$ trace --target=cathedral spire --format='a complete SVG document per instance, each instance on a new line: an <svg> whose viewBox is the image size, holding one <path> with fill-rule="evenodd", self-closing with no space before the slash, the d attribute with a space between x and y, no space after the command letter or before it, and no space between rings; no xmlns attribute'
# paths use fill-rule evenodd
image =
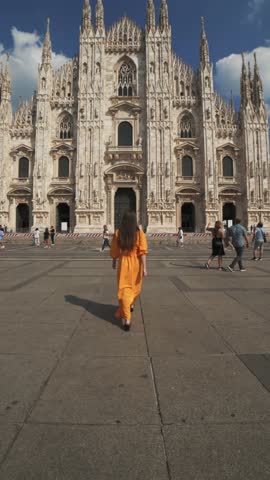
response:
<svg viewBox="0 0 270 480"><path fill-rule="evenodd" d="M160 19L159 23L160 25L160 29L162 32L168 30L169 28L169 20L168 9L167 0L162 0L161 6L160 9Z"/></svg>
<svg viewBox="0 0 270 480"><path fill-rule="evenodd" d="M81 27L82 32L90 32L91 28L91 9L90 5L89 0L84 0L83 12L82 17L82 29Z"/></svg>
<svg viewBox="0 0 270 480"><path fill-rule="evenodd" d="M103 1L101 0L97 0L96 9L96 29L100 29L103 30L104 28L104 10Z"/></svg>
<svg viewBox="0 0 270 480"><path fill-rule="evenodd" d="M245 60L244 53L242 53L242 64L241 83L241 103L242 107L245 107L251 98L251 92L249 80L249 75L247 72L246 64Z"/></svg>
<svg viewBox="0 0 270 480"><path fill-rule="evenodd" d="M261 76L259 71L259 67L257 61L257 56L255 52L254 55L254 71L253 88L253 92L254 102L256 106L260 106L260 104L264 101L263 94L263 86Z"/></svg>
<svg viewBox="0 0 270 480"><path fill-rule="evenodd" d="M50 64L52 59L52 51L50 33L50 20L51 19L47 18L47 29L43 45L42 56L42 64Z"/></svg>
<svg viewBox="0 0 270 480"><path fill-rule="evenodd" d="M10 66L10 62L9 64L10 57L8 53L6 56L6 64L5 69L2 74L3 76L3 87L2 85L3 91L4 91L9 94L11 93L11 83Z"/></svg>
<svg viewBox="0 0 270 480"><path fill-rule="evenodd" d="M205 24L204 17L202 17L201 20L201 34L200 53L200 61L203 68L204 68L210 65L210 61L209 48L208 42L205 30Z"/></svg>
<svg viewBox="0 0 270 480"><path fill-rule="evenodd" d="M156 19L155 12L155 8L153 0L148 0L147 5L147 27L148 31L154 31L156 26Z"/></svg>

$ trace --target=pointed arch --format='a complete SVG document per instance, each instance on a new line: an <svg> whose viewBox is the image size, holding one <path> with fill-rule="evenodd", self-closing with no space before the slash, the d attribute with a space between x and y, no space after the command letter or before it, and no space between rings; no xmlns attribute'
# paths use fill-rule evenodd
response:
<svg viewBox="0 0 270 480"><path fill-rule="evenodd" d="M67 112L63 112L58 118L58 133L57 137L63 140L69 139L73 138L73 118L71 114Z"/></svg>
<svg viewBox="0 0 270 480"><path fill-rule="evenodd" d="M137 95L137 68L135 64L131 58L127 56L123 56L118 62L116 66L117 84L117 96L122 97L132 97Z"/></svg>
<svg viewBox="0 0 270 480"><path fill-rule="evenodd" d="M196 138L195 122L194 118L191 112L187 111L184 111L180 116L178 122L179 136L182 138Z"/></svg>

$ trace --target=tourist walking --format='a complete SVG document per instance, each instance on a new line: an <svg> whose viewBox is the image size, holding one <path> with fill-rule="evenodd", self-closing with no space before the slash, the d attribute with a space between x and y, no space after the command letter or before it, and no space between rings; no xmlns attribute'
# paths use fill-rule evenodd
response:
<svg viewBox="0 0 270 480"><path fill-rule="evenodd" d="M177 237L177 241L176 241L178 249L180 247L184 247L184 233L182 227L179 227Z"/></svg>
<svg viewBox="0 0 270 480"><path fill-rule="evenodd" d="M221 221L217 221L214 228L210 228L210 223L207 227L207 231L210 231L212 234L212 253L207 262L205 265L206 268L209 269L212 262L217 256L218 258L218 267L221 272L223 269L223 258L225 254L224 246L225 232L223 223Z"/></svg>
<svg viewBox="0 0 270 480"><path fill-rule="evenodd" d="M263 223L259 222L253 233L253 240L254 244L253 259L255 261L261 261L263 256L263 251L264 243L266 243L266 234L264 229L263 228ZM259 254L258 258L256 255L257 251Z"/></svg>
<svg viewBox="0 0 270 480"><path fill-rule="evenodd" d="M235 249L236 253L236 257L228 268L229 272L233 272L236 265L238 263L241 272L245 272L246 270L243 265L243 257L245 246L246 244L246 248L249 248L249 243L246 230L241 224L241 220L236 218L235 225L231 227L228 231L228 239L230 239L232 244Z"/></svg>
<svg viewBox="0 0 270 480"><path fill-rule="evenodd" d="M3 227L2 226L1 224L0 227L0 248L3 249L5 248L4 241L5 232Z"/></svg>
<svg viewBox="0 0 270 480"><path fill-rule="evenodd" d="M107 229L107 225L104 225L103 230L103 238L102 251L104 251L106 247L109 248L110 248L110 244L109 241L110 237L108 227Z"/></svg>
<svg viewBox="0 0 270 480"><path fill-rule="evenodd" d="M44 232L44 246L45 244L44 248L49 248L49 241L50 235L49 230L47 227Z"/></svg>
<svg viewBox="0 0 270 480"><path fill-rule="evenodd" d="M40 245L40 232L38 228L36 228L34 234L34 245L37 247L41 246Z"/></svg>
<svg viewBox="0 0 270 480"><path fill-rule="evenodd" d="M113 269L116 269L118 259L118 297L119 307L116 313L116 317L121 319L124 330L129 332L131 325L131 314L134 309L135 302L141 292L142 286L143 276L147 276L146 256L147 254L147 241L144 232L139 229L137 222L136 213L128 211L124 214L120 228L115 232L111 246L110 254L113 259Z"/></svg>
<svg viewBox="0 0 270 480"><path fill-rule="evenodd" d="M55 244L55 232L56 234L54 226L51 226L50 233L51 245L54 246Z"/></svg>

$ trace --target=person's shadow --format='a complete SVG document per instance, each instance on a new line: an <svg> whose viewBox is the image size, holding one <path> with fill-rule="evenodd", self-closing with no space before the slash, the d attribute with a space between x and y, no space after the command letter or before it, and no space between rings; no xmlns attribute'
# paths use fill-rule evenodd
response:
<svg viewBox="0 0 270 480"><path fill-rule="evenodd" d="M117 307L113 305L98 303L88 299L84 299L76 296L70 295L65 295L65 301L73 305L79 306L81 307L94 316L108 322L117 327L122 328L122 323L120 319L115 318L115 314Z"/></svg>

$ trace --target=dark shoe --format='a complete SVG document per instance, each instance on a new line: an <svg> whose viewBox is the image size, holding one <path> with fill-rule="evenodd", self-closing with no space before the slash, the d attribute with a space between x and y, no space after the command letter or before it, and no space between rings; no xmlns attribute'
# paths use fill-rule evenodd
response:
<svg viewBox="0 0 270 480"><path fill-rule="evenodd" d="M130 312L133 313L135 308L135 306L133 303L130 307Z"/></svg>
<svg viewBox="0 0 270 480"><path fill-rule="evenodd" d="M131 324L125 324L123 328L125 330L123 331L129 332L131 328Z"/></svg>

